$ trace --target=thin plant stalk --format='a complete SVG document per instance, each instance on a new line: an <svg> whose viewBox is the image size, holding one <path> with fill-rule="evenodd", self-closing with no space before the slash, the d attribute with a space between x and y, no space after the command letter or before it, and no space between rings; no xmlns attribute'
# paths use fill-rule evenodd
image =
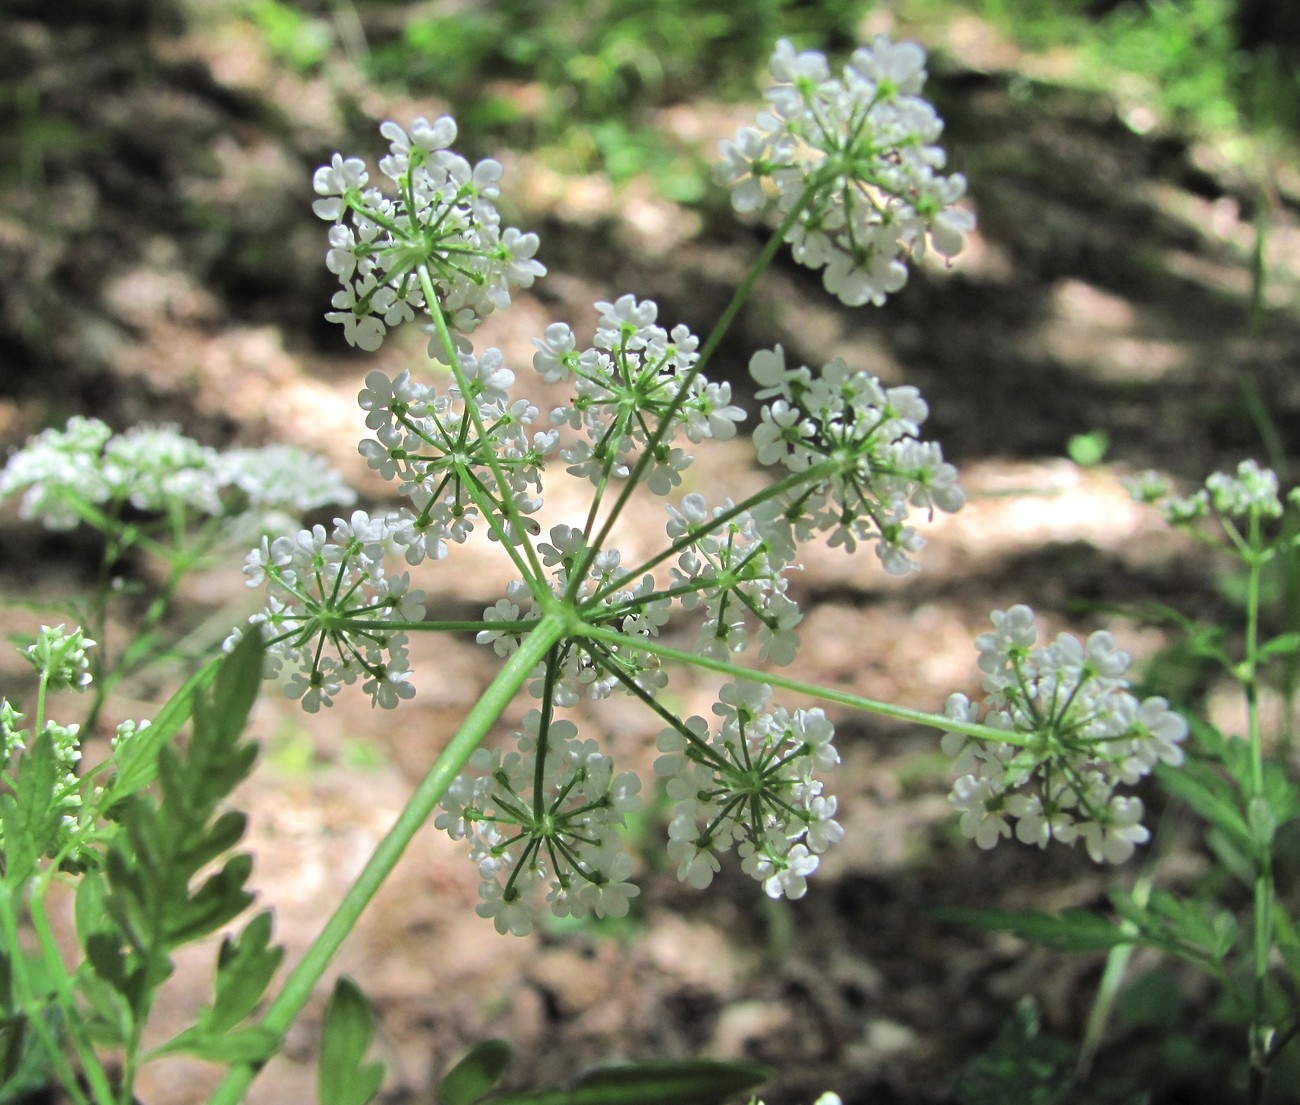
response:
<svg viewBox="0 0 1300 1105"><path fill-rule="evenodd" d="M557 609L548 613L512 655L469 713L345 894L338 906L263 1015L259 1026L281 1040L306 1003L344 941L466 762L534 669L570 628L568 615ZM210 1098L209 1105L238 1105L260 1068L248 1062L232 1066Z"/></svg>

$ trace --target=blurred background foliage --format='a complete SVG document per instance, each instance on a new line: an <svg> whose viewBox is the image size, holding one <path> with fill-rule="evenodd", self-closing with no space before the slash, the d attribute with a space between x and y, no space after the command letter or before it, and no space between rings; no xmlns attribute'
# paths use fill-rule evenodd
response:
<svg viewBox="0 0 1300 1105"><path fill-rule="evenodd" d="M787 35L799 45L844 55L876 25L934 46L934 69L945 66L944 41L955 43L962 21L991 29L1018 52L1011 90L1027 95L1041 82L1109 95L1121 120L1141 134L1158 127L1213 141L1238 165L1295 159L1300 129L1300 2L1296 0L798 0L748 0L743 4L702 4L695 0L200 0L66 0L56 16L36 0L7 0L10 13L57 22L121 20L145 31L193 20L249 24L275 62L298 75L330 74L344 63L366 81L416 97L437 96L457 117L474 156L505 146L541 150L559 170L604 172L617 183L646 173L666 198L693 204L706 194L706 168L696 155L667 139L654 113L673 104L702 100L749 101L775 39ZM0 79L0 173L37 182L43 157L88 143L76 121L45 112L17 62Z"/></svg>
<svg viewBox="0 0 1300 1105"><path fill-rule="evenodd" d="M468 131L493 141L546 149L577 172L601 168L616 182L647 172L669 198L691 203L703 192L698 168L666 144L650 117L656 109L697 98L748 99L776 37L790 36L797 44L842 54L851 48L875 15L891 15L901 31L931 41L961 18L977 17L1022 51L1051 63L1031 68L1035 79L1110 95L1125 123L1142 133L1158 126L1225 143L1234 159L1246 163L1267 149L1273 157L1293 155L1300 130L1300 4L1293 0L896 0L750 0L742 5L699 4L696 0L465 0L425 3L396 0L237 0L236 14L254 23L274 56L288 67L309 72L342 50L371 81L444 98Z"/></svg>
<svg viewBox="0 0 1300 1105"><path fill-rule="evenodd" d="M305 293L265 315L300 311L303 328L319 290L285 242L285 227L295 227L306 251L316 229L287 182L350 140L372 141L375 113L455 114L461 125L460 148L474 159L507 150L526 151L562 176L604 173L616 186L638 177L670 201L700 207L704 225L723 225L727 198L710 185L711 141L748 118L776 37L841 56L879 30L927 43L935 79L929 87L949 125L956 167L976 181L984 224L996 232L998 216L1021 220L1013 177L1074 204L1087 184L1073 168L1014 150L985 153L995 143L963 109L984 86L998 89L1022 118L1052 119L1055 102L1086 102L1085 115L1127 137L1175 138L1213 153L1212 172L1231 164L1235 173L1199 187L1208 194L1231 190L1257 225L1260 258L1269 216L1300 185L1276 186L1281 167L1300 178L1300 0L749 0L744 4L703 4L695 0L60 0L6 0L0 7L0 189L22 232L41 230L50 277L25 280L27 247L0 258L0 351L49 364L104 360L61 336L86 330L61 323L112 264L142 248L135 229L111 227L111 210L149 210L154 227L188 235L186 251L201 277L244 307L291 288ZM231 72L221 76L167 52L173 33L212 43ZM256 132L280 148L225 165L216 140L239 143ZM263 198L254 208L239 201L232 175L253 176ZM1098 207L1123 199L1111 181L1097 177ZM293 116L283 106L297 96L318 107ZM71 195L49 202L58 187Z"/></svg>

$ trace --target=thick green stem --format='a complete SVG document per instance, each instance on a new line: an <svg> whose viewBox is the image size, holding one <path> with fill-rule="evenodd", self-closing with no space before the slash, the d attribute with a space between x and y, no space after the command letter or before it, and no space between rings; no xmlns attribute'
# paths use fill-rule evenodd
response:
<svg viewBox="0 0 1300 1105"><path fill-rule="evenodd" d="M476 703L351 886L317 938L305 954L263 1016L260 1026L281 1040L336 955L340 947L454 779L525 680L550 649L570 631L569 615L554 609L529 634ZM235 1105L241 1100L259 1068L249 1063L233 1065L210 1099L210 1105Z"/></svg>

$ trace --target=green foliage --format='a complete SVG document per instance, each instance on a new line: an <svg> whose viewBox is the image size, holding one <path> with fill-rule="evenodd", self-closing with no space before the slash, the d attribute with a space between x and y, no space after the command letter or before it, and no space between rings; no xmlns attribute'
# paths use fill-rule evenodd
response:
<svg viewBox="0 0 1300 1105"><path fill-rule="evenodd" d="M93 907L102 907L101 922L84 938L90 973L116 991L122 1000L121 1017L111 1020L129 1027L128 1043L146 1020L157 987L171 975L173 951L205 936L238 917L253 899L243 887L252 868L248 855L229 856L213 873L199 875L229 852L242 837L246 820L242 812L217 810L253 766L257 747L240 741L251 703L248 680L259 678L262 659L261 639L251 633L221 665L210 700L198 692L192 698L193 732L184 753L169 743L158 750L159 799L140 792L121 799L110 812L120 827L108 848L104 873L87 873L86 905L77 913L80 924L89 925ZM237 946L223 945L218 975L218 1003L227 1022L231 1008L251 1008L261 991L248 998L249 981L270 979L261 927L250 926Z"/></svg>
<svg viewBox="0 0 1300 1105"><path fill-rule="evenodd" d="M49 1085L51 1078L51 1064L36 1034L31 1030L14 990L14 966L8 954L0 954L0 1105L25 1102L31 1094ZM18 966L31 977L36 991L46 992L49 988L40 958L20 954L22 962ZM41 1012L43 1026L52 1038L58 1038L61 1016L57 1007L48 1007Z"/></svg>
<svg viewBox="0 0 1300 1105"><path fill-rule="evenodd" d="M490 1099L490 1105L716 1105L757 1085L771 1075L767 1068L751 1062L697 1060L693 1061L644 1061L597 1068L581 1075L567 1088L503 1095Z"/></svg>
<svg viewBox="0 0 1300 1105"><path fill-rule="evenodd" d="M988 931L1008 932L1028 941L1061 951L1084 952L1101 951L1133 942L1132 934L1127 934L1116 924L1092 912L1079 909L1065 910L1061 915L993 909L948 908L934 912L937 918Z"/></svg>
<svg viewBox="0 0 1300 1105"><path fill-rule="evenodd" d="M51 736L43 731L34 740L33 747L19 756L15 774L16 780L14 792L0 795L0 825L3 829L4 884L17 894L33 875L40 860L55 844L62 812L57 796L57 785L60 775Z"/></svg>
<svg viewBox="0 0 1300 1105"><path fill-rule="evenodd" d="M549 1105L715 1105L751 1089L770 1076L770 1071L758 1064L736 1061L639 1061L600 1067L586 1072L565 1088L491 1095L506 1073L512 1052L505 1040L487 1040L476 1045L444 1076L435 1099L438 1105Z"/></svg>
<svg viewBox="0 0 1300 1105"><path fill-rule="evenodd" d="M1123 3L1098 24L1096 37L1085 41L1087 62L1099 73L1117 69L1143 78L1142 89L1173 122L1189 122L1214 133L1239 127L1237 91L1248 73L1249 58L1236 47L1232 22L1234 0L1148 0L1144 4Z"/></svg>
<svg viewBox="0 0 1300 1105"><path fill-rule="evenodd" d="M152 783L157 773L157 762L162 748L173 740L181 728L190 718L196 694L210 688L220 668L220 660L213 660L191 676L154 717L152 724L136 739L129 742L114 758L115 772L107 787L107 803L129 796Z"/></svg>
<svg viewBox="0 0 1300 1105"><path fill-rule="evenodd" d="M1010 1102L1028 1105L1143 1105L1148 1099L1147 1094L1124 1083L1102 1082L1081 1086L1077 1082L1077 1049L1069 1042L1041 1031L1036 1008L1031 1000L1021 1002L988 1049L967 1067L954 1087L954 1098L962 1105L1006 1105Z"/></svg>
<svg viewBox="0 0 1300 1105"><path fill-rule="evenodd" d="M244 834L245 815L224 806L253 765L257 749L242 736L260 681L264 649L257 633L248 633L231 653L195 676L159 715L160 724L137 743L128 738L117 746L121 755L87 774L113 767L117 772L104 790L84 790L83 804L68 806L65 777L46 727L15 763L11 791L0 796L0 817L4 830L4 875L0 890L0 920L5 938L0 977L0 1066L5 1092L44 1085L53 1074L67 1087L74 1071L61 1052L72 1049L99 1103L117 1099L98 1053L105 1048L126 1055L121 1088L127 1099L142 1055L141 1044L156 994L172 973L174 952L232 922L252 900L245 887L252 858L231 852ZM277 1046L276 1036L245 1024L262 998L283 954L270 944L271 914L255 916L237 936L226 936L217 957L213 1002L199 1012L196 1021L151 1054L182 1051L213 1061L263 1061ZM49 938L43 898L52 878L76 878L73 920L83 958L70 974ZM20 908L42 941L35 957L21 954L17 938ZM185 721L192 721L188 742L175 740ZM76 810L76 829L65 827L69 809Z"/></svg>
<svg viewBox="0 0 1300 1105"><path fill-rule="evenodd" d="M1141 942L1204 967L1216 974L1222 975L1222 963L1232 950L1236 941L1237 923L1231 912L1206 903L1180 898L1167 891L1155 889L1146 901L1140 901L1134 893L1117 889L1111 893L1111 900L1120 916L1130 923Z"/></svg>
<svg viewBox="0 0 1300 1105"><path fill-rule="evenodd" d="M0 81L0 112L7 124L0 128L0 183L17 183L29 189L39 189L45 181L47 159L89 156L103 147L103 138L75 120L46 109L42 103L42 92L31 80L20 78Z"/></svg>
<svg viewBox="0 0 1300 1105"><path fill-rule="evenodd" d="M1016 42L1030 49L1058 50L1063 46L1075 51L1075 78L1091 88L1117 95L1127 109L1140 105L1149 111L1149 118L1127 110L1128 121L1143 128L1157 122L1220 136L1249 132L1259 135L1274 132L1300 138L1300 59L1270 42L1247 51L1238 44L1234 20L1240 0L1126 0L1117 4L1099 4L1092 0L956 0L958 4L987 19ZM950 19L954 0L910 0L901 10L925 20Z"/></svg>
<svg viewBox="0 0 1300 1105"><path fill-rule="evenodd" d="M508 1068L511 1057L511 1046L504 1040L490 1039L476 1044L444 1077L439 1087L438 1098L440 1105L475 1105L490 1093L500 1082Z"/></svg>
<svg viewBox="0 0 1300 1105"><path fill-rule="evenodd" d="M134 1022L143 1021L157 987L171 974L173 950L213 932L243 912L253 899L242 887L253 867L249 855L234 855L196 884L201 872L240 842L247 818L233 809L218 814L218 808L250 771L258 753L255 745L239 742L253 700L247 694L248 677L260 677L261 641L249 633L218 671L211 702L198 693L191 702L194 726L185 752L164 744L157 760L161 801L140 792L123 798L111 811L121 828L108 848L103 904L109 925L88 935L85 949L93 970L122 996Z"/></svg>
<svg viewBox="0 0 1300 1105"><path fill-rule="evenodd" d="M246 0L244 10L260 31L271 55L295 71L306 72L318 66L325 58L334 44L334 31L328 22L305 14L296 7L277 0Z"/></svg>
<svg viewBox="0 0 1300 1105"><path fill-rule="evenodd" d="M464 128L483 135L501 134L561 150L582 169L601 168L617 182L647 172L664 195L682 202L698 202L704 194L705 167L666 140L647 118L651 108L705 94L751 93L754 71L766 59L777 36L788 35L847 45L855 41L857 25L869 6L866 0L829 0L812 7L797 0L757 0L741 6L708 6L680 0L652 3L642 0L559 0L541 5L524 0L496 0L451 10L411 16L393 37L375 37L365 66L372 78L447 97Z"/></svg>
<svg viewBox="0 0 1300 1105"><path fill-rule="evenodd" d="M318 1105L366 1105L377 1095L384 1077L383 1064L364 1060L374 1032L374 1014L369 1002L351 979L343 976L337 980L325 1013L318 1073Z"/></svg>
<svg viewBox="0 0 1300 1105"><path fill-rule="evenodd" d="M856 26L869 5L861 0L831 0L812 9L796 0L757 0L740 8L704 6L680 0L650 3L645 0L562 0L540 5L524 0L491 0L456 11L415 15L403 24L396 40L374 42L367 67L376 79L401 81L416 89L430 88L461 102L473 95L469 86L499 78L542 83L582 120L604 118L668 99L683 99L707 87L750 93L754 67L767 57L774 40L782 35L820 35L848 45L856 40Z"/></svg>
<svg viewBox="0 0 1300 1105"><path fill-rule="evenodd" d="M195 1025L177 1036L159 1051L183 1051L210 1059L230 1061L243 1058L264 1056L274 1049L275 1041L262 1031L253 1029L238 1033L233 1031L254 1013L283 957L283 948L270 945L272 919L269 910L255 916L237 938L225 936L218 956L213 1003L201 1010Z"/></svg>
<svg viewBox="0 0 1300 1105"><path fill-rule="evenodd" d="M1067 443L1067 454L1073 462L1081 467L1094 467L1101 463L1110 445L1109 434L1103 430L1097 430L1072 436Z"/></svg>

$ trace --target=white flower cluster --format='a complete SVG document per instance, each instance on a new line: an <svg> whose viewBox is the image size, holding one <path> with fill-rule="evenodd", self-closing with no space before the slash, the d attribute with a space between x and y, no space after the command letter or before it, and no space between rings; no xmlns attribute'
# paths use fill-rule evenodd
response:
<svg viewBox="0 0 1300 1105"><path fill-rule="evenodd" d="M836 799L826 795L814 772L829 770L840 761L833 744L833 727L821 709L799 710L792 715L780 707L766 708L771 688L749 681L724 685L712 710L723 720L717 732L710 732L707 720L696 716L661 733L657 745L662 754L655 763L655 774L667 779L668 796L678 804L669 828L669 856L678 866L678 877L697 889L707 887L720 867L718 856L736 845L745 872L760 882L771 898L804 896L807 877L817 869L820 854L844 835L835 819Z"/></svg>
<svg viewBox="0 0 1300 1105"><path fill-rule="evenodd" d="M473 165L448 149L457 134L455 120L445 116L432 121L417 119L409 132L390 120L379 128L391 147L378 166L396 190L391 197L371 185L364 161L334 153L331 164L317 169L312 183L319 198L312 207L318 216L332 223L326 265L343 284L325 318L342 324L348 343L370 352L379 348L388 329L411 320L426 307L418 269L425 267L451 327L468 335L485 315L509 305L511 287L527 287L546 270L534 257L539 243L536 235L502 228L495 204L503 167L490 158ZM435 339L430 355L444 356Z"/></svg>
<svg viewBox="0 0 1300 1105"><path fill-rule="evenodd" d="M639 808L640 781L634 773L614 773L610 758L600 752L595 740L581 740L572 721L551 719L547 724L542 713L533 709L524 717L524 730L513 735L517 748L507 753L480 747L470 757L470 771L457 777L442 800L435 825L457 840L466 839L481 876L479 915L492 918L498 931L524 935L531 931L535 909L528 896L534 887L549 886L546 900L556 916L624 917L639 889L627 880L632 872L632 858L623 850L619 833L626 816ZM544 765L539 778L537 767L540 753Z"/></svg>
<svg viewBox="0 0 1300 1105"><path fill-rule="evenodd" d="M702 655L723 659L744 651L749 642L749 620L757 621L761 659L783 665L792 662L800 640L794 630L803 617L795 601L787 596L787 581L782 572L788 565L761 536L752 512L735 510L730 500L710 512L703 496L696 493L686 495L678 508L669 507L668 535L682 551L672 572L674 589L680 592L682 607L705 611L696 650Z"/></svg>
<svg viewBox="0 0 1300 1105"><path fill-rule="evenodd" d="M1235 476L1218 471L1208 477L1204 487L1184 497L1170 495L1168 483L1153 470L1121 481L1137 501L1157 504L1169 525L1187 525L1212 513L1225 520L1240 520L1253 514L1263 518L1278 518L1284 511L1279 495L1279 483L1276 473L1269 469L1262 469L1252 458L1239 463ZM1300 492L1292 491L1293 499Z"/></svg>
<svg viewBox="0 0 1300 1105"><path fill-rule="evenodd" d="M259 547L249 552L244 570L251 586L266 586L269 602L250 622L265 625L266 675L276 675L285 664L291 671L284 689L310 713L330 704L342 686L364 678L363 689L377 706L391 708L414 694L407 662L405 633L393 624L420 621L424 616L423 593L410 588L409 574L391 575L382 566L390 527L388 521L357 510L347 519L337 518L330 533L319 524L292 537L263 538ZM229 650L241 634L239 630L226 642Z"/></svg>
<svg viewBox="0 0 1300 1105"><path fill-rule="evenodd" d="M596 302L599 318L593 347L577 353L574 332L563 322L551 325L537 344L534 366L547 382L572 381L576 394L570 405L551 411L552 424L585 432L586 438L567 445L560 451L570 473L601 485L611 475L625 479L653 437L656 445L641 480L653 493L665 495L682 482L680 474L693 460L688 452L671 444L680 429L693 444L708 438L731 440L745 412L731 403L730 384L709 382L699 371L692 371L697 361L698 339L682 324L670 332L655 324L657 304L625 295L613 303Z"/></svg>
<svg viewBox="0 0 1300 1105"><path fill-rule="evenodd" d="M863 371L854 372L838 357L815 375L806 367L787 368L782 347L753 354L749 371L760 387L757 396L773 400L764 406L753 439L761 464L781 464L795 474L827 466L826 476L810 486L804 485L763 506L759 529L772 548L793 550L795 540L806 540L815 532L826 532L831 546L842 545L851 553L859 541L871 542L886 571L901 575L913 570L912 556L925 542L907 522L910 507L955 512L965 503L954 466L943 461L940 445L916 437L929 409L914 386L884 388L878 379Z"/></svg>
<svg viewBox="0 0 1300 1105"><path fill-rule="evenodd" d="M769 707L770 687L748 681L723 687L716 734L700 718L680 719L660 699L668 677L647 646L661 634L675 603L700 616L699 654L723 661L757 643L760 660L785 665L795 657L800 612L785 583L799 543L821 532L848 551L870 542L889 572L906 572L921 539L907 522L911 508L956 510L963 502L955 471L917 431L929 411L914 388L891 388L837 360L820 372L786 368L781 349L756 355L750 368L767 403L755 439L761 463L785 468L778 486L715 507L697 493L668 508L668 548L630 568L605 537L629 498L605 494L612 480L633 480L664 496L681 486L693 443L734 437L744 414L726 385L704 376L699 340L684 326L660 327L655 303L628 295L597 304L596 336L585 350L568 324L554 323L536 343L533 366L547 384L571 384L571 398L538 430L538 408L509 394L515 379L495 349L476 357L462 335L539 275L535 236L497 230L495 161L473 167L447 151L456 126L443 119L380 127L393 145L379 167L395 185L391 199L369 185L364 163L339 157L316 173L317 214L334 222L326 264L344 283L334 303L348 342L373 351L389 329L424 313L458 331L453 347L431 346L429 355L449 361L454 382L444 389L372 371L359 397L370 433L359 450L410 502L379 520L364 516L263 544L247 560L251 584L267 584L271 664L301 667L289 686L309 710L328 704L340 685L366 672L374 701L387 706L410 694L402 631L423 612L405 577L385 576L380 560L384 544L403 549L409 565L443 557L481 522L505 545L519 575L483 614L476 639L509 658L532 628L564 610L583 628L560 639L530 673L529 690L540 702L511 753L478 750L443 798L438 825L469 844L483 876L480 911L503 931L526 932L533 921L529 892L544 883L556 913L620 915L628 909L630 860L614 847L615 829L635 803L635 784L555 712L620 690L641 700L667 724L657 768L677 804L669 847L683 880L705 886L730 848L771 896L801 897L822 853L843 835L817 773L837 763L831 723L821 711ZM800 260L827 269L826 282L846 303L876 301L901 284L902 254L955 253L970 217L951 207L965 186L960 177L939 177L938 119L919 96L923 54L880 42L856 55L846 84L828 81L824 59L779 46L773 69L790 87L769 92L770 111L732 153L737 206L753 211L771 182L784 215L810 199L789 232ZM543 469L551 455L596 490L583 525L555 525L538 541Z"/></svg>
<svg viewBox="0 0 1300 1105"><path fill-rule="evenodd" d="M918 45L878 39L854 52L839 79L832 79L826 56L815 51L797 52L786 39L777 43L770 70L777 83L765 93L770 108L720 146L722 180L732 188L732 203L739 212L755 212L773 203L781 216L789 213L810 188L814 194L787 233L797 262L821 270L826 289L847 305L880 304L907 281L906 257L921 257L928 243L939 254L950 258L961 250L964 234L975 226L972 214L955 205L967 190L961 174L941 175L947 157L937 143L943 125L931 104L919 96L925 80L925 53Z"/></svg>
<svg viewBox="0 0 1300 1105"><path fill-rule="evenodd" d="M260 532L283 528L284 519L329 504L350 504L355 496L339 475L316 457L287 445L235 449L223 453L188 438L173 426L138 426L117 435L102 420L73 416L63 429L48 429L35 436L13 454L0 474L0 500L21 491L20 516L39 520L49 530L67 530L94 515L94 508L115 510L127 505L150 514L243 516L245 524L239 533L226 534L232 542L254 539Z"/></svg>
<svg viewBox="0 0 1300 1105"><path fill-rule="evenodd" d="M943 737L942 750L955 758L958 777L948 800L961 812L961 831L986 850L1014 833L1019 841L1044 847L1051 839L1070 844L1081 839L1094 862L1124 863L1147 838L1141 799L1115 794L1118 786L1135 784L1161 762L1176 766L1182 762L1187 723L1158 696L1139 701L1130 691L1125 674L1132 660L1105 631L1094 632L1085 643L1064 632L1048 645L1038 646L1034 613L1028 606L1019 605L990 615L995 629L976 638L986 695L984 725L1030 737L1025 744L989 744L953 730ZM952 695L944 713L954 721L979 723L981 709L964 695Z"/></svg>
<svg viewBox="0 0 1300 1105"><path fill-rule="evenodd" d="M504 475L515 517L531 514L540 507L540 469L545 455L554 449L558 434L552 431L527 432L540 412L525 400L511 400L507 390L514 382L514 374L503 366L500 352L490 348L481 359L467 353L459 358L466 387L453 383L445 393L412 380L406 370L392 380L380 370L369 373L358 400L376 437L362 440L358 449L370 466L387 479L400 479L399 493L411 499L415 510L398 511L390 519L391 535L412 565L445 557L447 541L463 543L480 515L474 495L492 500L495 517L507 514L491 465Z"/></svg>

